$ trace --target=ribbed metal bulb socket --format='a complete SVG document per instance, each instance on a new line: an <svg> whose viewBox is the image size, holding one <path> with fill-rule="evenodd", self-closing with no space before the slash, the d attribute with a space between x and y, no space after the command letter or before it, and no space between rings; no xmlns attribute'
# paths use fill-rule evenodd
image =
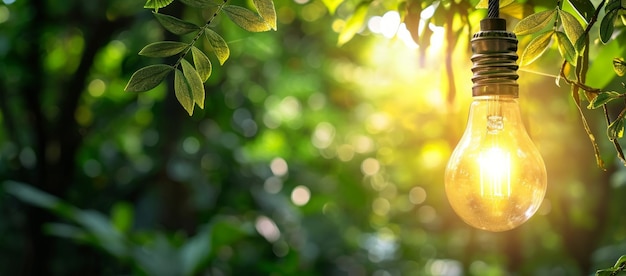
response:
<svg viewBox="0 0 626 276"><path fill-rule="evenodd" d="M471 58L473 64L472 71L474 74L472 78L473 85L472 90L473 96L502 95L518 96L517 72L518 66L516 62L518 58L516 51L518 42L514 33L506 31L506 20L498 18L489 18L481 21L480 26L480 31L473 36L471 42L473 54Z"/></svg>

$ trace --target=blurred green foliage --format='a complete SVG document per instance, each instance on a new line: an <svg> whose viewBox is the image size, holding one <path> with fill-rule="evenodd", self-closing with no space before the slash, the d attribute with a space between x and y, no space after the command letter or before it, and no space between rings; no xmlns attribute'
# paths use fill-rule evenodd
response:
<svg viewBox="0 0 626 276"><path fill-rule="evenodd" d="M567 88L555 86L555 79L535 73L558 75L561 59L556 47L520 71L520 99L528 129L543 154L549 174L549 188L543 205L536 216L517 230L492 234L468 227L455 216L445 198L442 176L446 161L464 129L471 84L468 37L485 13L471 8L477 1L462 1L465 11L447 10L446 1L441 1L441 12L427 19L428 47L408 44L398 36L389 39L375 29L375 21L388 22L401 1L373 1L365 14L373 26L359 28L349 41L338 40L360 1L274 1L279 29L271 33L250 33L219 16L212 24L230 47L230 57L223 67L215 67L206 85L206 106L189 117L175 99L171 77L152 91L138 94L122 91L133 72L154 62L136 55L144 46L154 41L186 39L167 33L141 1L44 1L3 1L0 8L0 229L0 275L508 275L581 275L612 266L626 251L626 201L626 169L610 161L607 173L596 169L593 156ZM614 57L623 56L623 33L608 45L592 44L598 57L590 63L589 82L605 89L619 91L622 80L617 75L607 76ZM212 15L176 2L158 11L198 23ZM450 16L459 35L451 47L442 31ZM554 8L555 1L521 1L538 11ZM453 20L464 13L471 27ZM460 90L450 102L450 82ZM588 114L590 122L603 122L601 115ZM454 76L446 70L446 58L453 62ZM612 145L599 140L600 148L609 149ZM248 1L232 1L239 5L252 7ZM606 131L600 123L594 131Z"/></svg>

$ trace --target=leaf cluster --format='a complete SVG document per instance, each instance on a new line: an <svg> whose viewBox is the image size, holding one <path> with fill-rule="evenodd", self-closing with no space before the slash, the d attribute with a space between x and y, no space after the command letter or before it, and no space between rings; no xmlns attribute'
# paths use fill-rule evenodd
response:
<svg viewBox="0 0 626 276"><path fill-rule="evenodd" d="M210 19L202 26L169 15L158 13L159 9L168 6L174 0L148 0L144 6L145 8L154 9L154 16L164 29L176 35L197 34L190 42L168 41L162 41L149 44L140 51L139 55L156 58L162 58L178 56L178 59L174 65L160 64L150 65L137 70L131 77L124 91L135 92L142 92L150 90L159 85L170 73L174 72L174 89L177 100L191 117L195 105L204 109L205 95L204 83L208 80L211 75L213 66L209 57L197 44L201 40L212 50L213 54L222 66L230 56L230 50L226 41L210 27L210 23L220 14L224 14L237 25L245 30L252 32L262 32L277 29L276 11L272 0L256 0L252 1L258 13L243 7L228 4L228 0L224 0L220 3L216 3L210 0L180 0L183 4L195 8L215 11ZM185 59L191 51L191 61Z"/></svg>
<svg viewBox="0 0 626 276"><path fill-rule="evenodd" d="M521 20L515 27L513 31L518 35L534 35L533 39L528 43L522 53L520 65L524 66L533 62L546 52L552 43L555 43L564 62L557 82L562 79L572 86L572 96L580 112L585 130L589 136L596 154L596 159L599 167L603 168L603 162L600 158L599 148L582 111L580 94L584 95L589 102L588 109L603 108L607 124L607 137L614 145L619 158L626 164L626 158L617 139L623 137L626 112L626 104L616 119L611 120L608 114L606 106L612 101L624 98L624 92L608 91L586 86L586 75L589 65L589 51L590 31L596 22L600 22L599 33L600 40L605 44L610 41L614 31L615 22L620 10L624 10L620 0L611 0L603 1L596 7L588 0L567 0L576 12L576 15L564 10L560 1L554 9L542 11L531 15ZM615 73L619 76L623 76L626 66L621 58L615 58L613 62ZM601 11L605 12L604 16L600 18Z"/></svg>

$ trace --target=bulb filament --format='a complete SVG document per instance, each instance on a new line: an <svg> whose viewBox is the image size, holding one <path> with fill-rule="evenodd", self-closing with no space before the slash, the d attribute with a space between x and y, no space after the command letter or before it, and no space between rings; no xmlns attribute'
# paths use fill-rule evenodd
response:
<svg viewBox="0 0 626 276"><path fill-rule="evenodd" d="M503 150L498 147L492 147L479 154L478 163L479 163L480 179L480 193L482 197L489 198L507 198L511 196L511 162L510 153Z"/></svg>

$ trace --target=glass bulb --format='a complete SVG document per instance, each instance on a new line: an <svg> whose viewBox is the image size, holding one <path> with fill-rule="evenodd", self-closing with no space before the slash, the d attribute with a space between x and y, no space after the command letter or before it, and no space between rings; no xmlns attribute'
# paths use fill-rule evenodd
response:
<svg viewBox="0 0 626 276"><path fill-rule="evenodd" d="M542 202L546 190L547 176L544 163L537 149L528 135L522 122L516 97L509 95L476 96L471 105L467 127L459 143L455 149L448 163L445 174L445 189L451 206L463 221L476 228L496 232L510 230L524 223L535 213Z"/></svg>

